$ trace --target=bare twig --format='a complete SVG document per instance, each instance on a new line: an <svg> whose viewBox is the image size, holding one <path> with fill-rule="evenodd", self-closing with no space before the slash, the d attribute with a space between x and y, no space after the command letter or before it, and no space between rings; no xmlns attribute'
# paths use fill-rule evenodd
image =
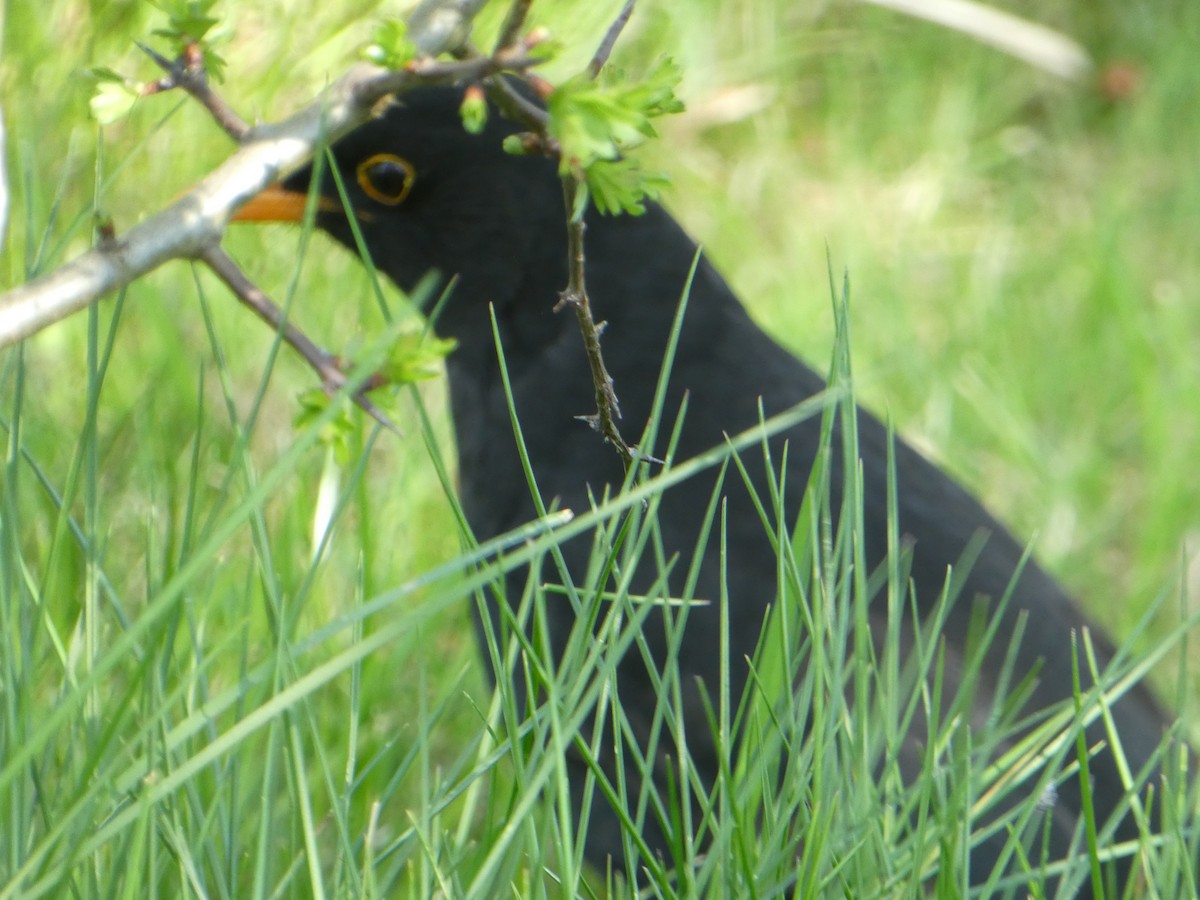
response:
<svg viewBox="0 0 1200 900"><path fill-rule="evenodd" d="M528 127L535 133L539 140L538 152L543 152L557 156L557 143L546 133L549 122L546 110L523 96L509 81L502 78L492 78L487 81L488 95L507 117Z"/></svg>
<svg viewBox="0 0 1200 900"><path fill-rule="evenodd" d="M183 55L175 60L168 60L150 48L139 43L139 47L158 65L167 72L166 76L148 85L143 93L147 95L180 88L196 99L208 110L220 127L236 141L241 142L251 128L211 88L203 62L203 52L199 45L193 42L186 47Z"/></svg>
<svg viewBox="0 0 1200 900"><path fill-rule="evenodd" d="M332 395L349 383L340 359L317 345L298 328L287 320L282 310L244 274L238 265L217 245L212 245L205 250L200 257L243 303L264 321L280 333L282 339L297 351L320 377L325 391ZM372 376L353 396L354 402L378 422L398 434L398 429L364 393L387 382L381 376Z"/></svg>
<svg viewBox="0 0 1200 900"><path fill-rule="evenodd" d="M549 120L545 109L523 96L509 79L494 76L506 70L524 71L533 62L528 55L531 46L531 42L517 42L514 38L511 42L499 41L492 58L514 58L520 65L510 65L491 75L482 76L488 95L504 116L511 120L525 125L540 137L544 137ZM465 44L456 51L460 63L478 65L485 57L470 44ZM532 88L536 87L534 80L526 71L526 82ZM515 0L515 5L519 5L523 0ZM531 152L542 152L540 148Z"/></svg>
<svg viewBox="0 0 1200 900"><path fill-rule="evenodd" d="M626 0L624 7L610 26L589 65L588 70L591 78L595 78L599 73L609 58L617 40L630 18L635 5L635 0Z"/></svg>
<svg viewBox="0 0 1200 900"><path fill-rule="evenodd" d="M498 52L517 43L518 38L526 20L526 19L533 0L513 0L507 14L498 39L495 46L495 51Z"/></svg>
<svg viewBox="0 0 1200 900"><path fill-rule="evenodd" d="M592 375L597 412L593 415L579 416L615 447L627 472L634 460L633 452L620 433L615 420L620 418L620 410L612 379L605 366L600 347L600 337L604 326L594 322L586 290L584 271L584 234L586 229L582 214L576 215L580 183L572 174L563 177L564 197L568 218L567 226L568 246L568 285L561 294L555 312L569 305L576 313Z"/></svg>

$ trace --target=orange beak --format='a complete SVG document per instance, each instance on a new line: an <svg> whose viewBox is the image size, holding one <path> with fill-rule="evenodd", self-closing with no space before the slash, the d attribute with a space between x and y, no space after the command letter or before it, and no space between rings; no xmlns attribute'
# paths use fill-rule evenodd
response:
<svg viewBox="0 0 1200 900"><path fill-rule="evenodd" d="M241 222L286 222L299 223L303 221L308 200L308 194L289 190L274 184L254 197L233 214L230 221ZM335 200L322 195L317 198L316 207L317 211L336 212L343 212L342 205Z"/></svg>

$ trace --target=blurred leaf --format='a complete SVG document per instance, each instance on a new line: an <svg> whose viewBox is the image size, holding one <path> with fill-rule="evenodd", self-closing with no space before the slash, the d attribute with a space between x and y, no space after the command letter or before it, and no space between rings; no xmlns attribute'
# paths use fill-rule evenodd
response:
<svg viewBox="0 0 1200 900"><path fill-rule="evenodd" d="M336 417L322 427L320 441L331 449L340 465L345 465L350 457L350 437L353 433L355 426L350 408L347 404ZM299 395L298 400L300 407L293 420L293 426L298 432L311 426L324 412L332 402L332 398L321 388L313 388Z"/></svg>
<svg viewBox="0 0 1200 900"><path fill-rule="evenodd" d="M85 69L81 72L85 77L98 83L113 82L128 83L129 79L113 69L105 66L99 66Z"/></svg>
<svg viewBox="0 0 1200 900"><path fill-rule="evenodd" d="M532 59L540 63L550 62L563 53L566 48L563 42L550 36L546 33L539 34L535 31L529 35L530 42L527 46L527 55Z"/></svg>
<svg viewBox="0 0 1200 900"><path fill-rule="evenodd" d="M657 199L662 188L669 184L669 178L663 174L644 172L636 160L625 158L612 161L599 160L585 170L585 180L596 207L602 214L613 214L621 212L637 215L645 213L644 199Z"/></svg>
<svg viewBox="0 0 1200 900"><path fill-rule="evenodd" d="M526 155L529 151L524 140L520 134L510 134L505 137L502 142L502 148L506 153L516 156Z"/></svg>
<svg viewBox="0 0 1200 900"><path fill-rule="evenodd" d="M416 331L401 334L392 347L381 372L391 384L405 384L435 378L441 374L441 362L457 345L456 340L439 338L423 331Z"/></svg>
<svg viewBox="0 0 1200 900"><path fill-rule="evenodd" d="M93 94L89 100L89 108L92 118L102 125L108 125L127 115L140 97L143 85L126 78L108 67L99 67L83 71L84 76L94 83Z"/></svg>
<svg viewBox="0 0 1200 900"><path fill-rule="evenodd" d="M167 36L184 36L200 43L205 37L221 20L209 15L217 0L152 0L153 4L166 13L169 19L169 30L155 32Z"/></svg>
<svg viewBox="0 0 1200 900"><path fill-rule="evenodd" d="M479 85L472 85L467 88L460 106L459 113L465 130L472 134L480 134L486 125L488 110L486 97Z"/></svg>
<svg viewBox="0 0 1200 900"><path fill-rule="evenodd" d="M232 34L226 29L216 30L221 23L220 19L209 14L217 0L151 0L155 5L166 13L169 19L168 27L154 30L153 34L167 40L171 46L171 56L180 57L190 44L199 46L205 71L211 80L221 83L227 63L213 48L216 44L229 38Z"/></svg>
<svg viewBox="0 0 1200 900"><path fill-rule="evenodd" d="M379 23L372 32L372 42L361 51L361 57L375 64L390 69L401 69L417 56L417 48L409 38L406 21L396 18L389 18Z"/></svg>

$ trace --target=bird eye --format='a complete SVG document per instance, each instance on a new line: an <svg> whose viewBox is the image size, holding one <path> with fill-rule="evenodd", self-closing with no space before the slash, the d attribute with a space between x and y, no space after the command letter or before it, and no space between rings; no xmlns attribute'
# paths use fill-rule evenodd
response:
<svg viewBox="0 0 1200 900"><path fill-rule="evenodd" d="M385 205L397 205L403 202L411 190L415 177L415 170L411 163L395 154L375 154L357 166L357 181L369 197Z"/></svg>

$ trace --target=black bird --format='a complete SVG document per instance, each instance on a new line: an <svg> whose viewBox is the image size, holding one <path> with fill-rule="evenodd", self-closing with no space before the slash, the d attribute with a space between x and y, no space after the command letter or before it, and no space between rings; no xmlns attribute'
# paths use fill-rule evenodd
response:
<svg viewBox="0 0 1200 900"><path fill-rule="evenodd" d="M553 311L567 278L563 196L553 160L504 153L501 139L520 130L493 110L482 134L465 133L459 117L460 87L415 89L333 147L333 155L373 263L405 291L434 269L453 287L435 328L460 342L447 364L464 510L477 538L489 539L536 517L507 412L488 310L493 305L530 461L543 498L578 511L623 480L619 455L576 417L594 409L592 382L574 315ZM1031 561L1022 568L1023 548L972 496L899 439L895 447L900 532L911 551L911 583L923 615L936 607L949 566L957 564L977 536L987 537L943 628L951 674L962 661L975 607L1001 618L998 635L986 658L974 709L981 718L991 709L995 680L1020 614L1029 614L1015 665L1016 678L1039 672L1024 711L1044 709L1072 696L1071 633L1090 626L1103 666L1114 650L1053 578ZM701 258L690 292L664 407L676 411L687 394L687 412L674 458L685 460L760 422L797 404L825 389L825 380L758 328L713 266ZM586 276L597 318L606 321L604 353L622 405L622 430L636 442L651 412L659 368L697 246L663 208L651 202L642 216L586 214ZM776 597L776 554L740 476L726 478L732 697L741 697L767 605ZM679 659L689 751L705 785L717 779L718 754L695 681L700 678L714 697L719 670L716 605L690 609ZM866 560L871 571L886 558L888 432L876 417L860 409L857 424L863 478ZM658 515L664 554L682 556L669 584L676 591L692 554L716 477L711 471L665 493ZM1111 711L1133 773L1144 770L1172 722L1146 689L1137 685L1115 703ZM771 440L775 461L788 443L785 503L794 522L820 445L820 422L814 418ZM314 171L307 167L251 203L238 217L250 220L299 220ZM591 811L585 853L598 867L626 865L619 820L598 791ZM647 729L657 701L642 656L634 650L619 666L619 699L635 726ZM1067 778L1049 807L1050 859L1068 852L1082 809L1078 778ZM1112 755L1102 750L1090 763L1097 823L1103 824L1121 805L1125 793ZM356 240L327 173L316 224L353 251ZM694 596L718 598L722 579L716 540L708 542ZM561 653L577 619L568 603L547 603L546 612L555 653ZM972 850L972 881L988 878L1003 834ZM646 639L659 665L667 652L662 616L656 611L645 620ZM591 546L579 538L562 547L571 576L582 579ZM669 852L664 830L651 820L644 836L653 852ZM768 496L767 470L762 462L746 466L755 490ZM900 763L910 777L920 770L919 739ZM634 578L633 591L647 591L659 574L648 566ZM1138 829L1127 815L1114 840L1136 840ZM834 452L833 507L840 505L842 478ZM512 577L507 601L518 602L525 579ZM584 783L585 764L573 758L575 789ZM1089 746L1105 740L1102 726L1087 729ZM632 797L639 787L632 765L625 763ZM615 783L615 758L601 760ZM641 453L662 454L664 438ZM1016 578L1008 605L999 602Z"/></svg>

